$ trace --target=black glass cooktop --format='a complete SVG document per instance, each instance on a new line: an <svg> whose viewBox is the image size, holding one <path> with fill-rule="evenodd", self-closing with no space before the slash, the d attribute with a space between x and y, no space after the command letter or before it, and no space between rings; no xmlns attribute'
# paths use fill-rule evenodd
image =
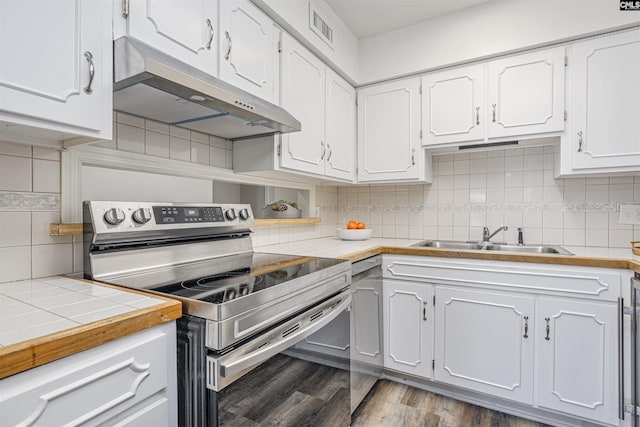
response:
<svg viewBox="0 0 640 427"><path fill-rule="evenodd" d="M151 290L176 297L192 299L215 304L219 304L258 293L279 285L346 262L346 260L263 253L253 253L221 258L175 267L172 272L180 280L167 284L145 287ZM223 271L227 266L234 266L231 270Z"/></svg>

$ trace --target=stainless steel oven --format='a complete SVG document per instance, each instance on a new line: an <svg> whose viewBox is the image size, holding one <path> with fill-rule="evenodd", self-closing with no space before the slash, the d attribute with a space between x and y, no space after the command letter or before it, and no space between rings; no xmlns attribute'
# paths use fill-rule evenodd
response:
<svg viewBox="0 0 640 427"><path fill-rule="evenodd" d="M84 203L85 241L85 277L169 296L180 300L183 305L183 317L178 320L178 409L181 426L256 425L278 425L349 426L351 421L350 337L351 271L350 261L322 258L261 253L254 252L250 237L255 222L249 205L111 202L90 201Z"/></svg>

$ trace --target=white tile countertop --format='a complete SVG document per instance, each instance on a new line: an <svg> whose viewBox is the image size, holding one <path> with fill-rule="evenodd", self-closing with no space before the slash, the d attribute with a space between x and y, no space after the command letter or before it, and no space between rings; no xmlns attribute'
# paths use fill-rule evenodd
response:
<svg viewBox="0 0 640 427"><path fill-rule="evenodd" d="M325 238L313 239L302 241L255 247L256 251L262 252L335 258L347 258L352 254L381 246L406 248L424 239L393 239L373 238L361 241L347 241L334 236ZM617 248L562 246L567 250L571 251L575 257L583 257L622 260L640 262L640 257L633 255L631 249Z"/></svg>
<svg viewBox="0 0 640 427"><path fill-rule="evenodd" d="M0 347L6 346L104 319L143 308L165 303L165 300L90 283L67 277L56 276L37 279L0 283Z"/></svg>

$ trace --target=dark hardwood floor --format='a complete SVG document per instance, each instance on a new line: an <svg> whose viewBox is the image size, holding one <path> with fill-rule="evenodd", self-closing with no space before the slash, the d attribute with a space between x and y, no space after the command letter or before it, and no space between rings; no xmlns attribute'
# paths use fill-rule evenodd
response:
<svg viewBox="0 0 640 427"><path fill-rule="evenodd" d="M542 427L547 425L487 409L405 385L386 380L380 379L353 415L352 427L492 427Z"/></svg>

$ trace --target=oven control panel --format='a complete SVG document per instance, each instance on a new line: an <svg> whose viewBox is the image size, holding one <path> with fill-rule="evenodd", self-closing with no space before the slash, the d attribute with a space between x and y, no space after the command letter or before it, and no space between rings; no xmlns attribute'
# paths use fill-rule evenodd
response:
<svg viewBox="0 0 640 427"><path fill-rule="evenodd" d="M194 223L225 222L225 214L220 206L209 207L195 206L152 206L156 224L171 224Z"/></svg>
<svg viewBox="0 0 640 427"><path fill-rule="evenodd" d="M250 204L212 204L180 203L124 202L98 201L85 202L84 211L84 222L91 222L96 233L134 232L139 233L152 232L156 233L174 230L193 229L192 234L199 228L218 229L223 232L237 231L250 229L255 225Z"/></svg>

